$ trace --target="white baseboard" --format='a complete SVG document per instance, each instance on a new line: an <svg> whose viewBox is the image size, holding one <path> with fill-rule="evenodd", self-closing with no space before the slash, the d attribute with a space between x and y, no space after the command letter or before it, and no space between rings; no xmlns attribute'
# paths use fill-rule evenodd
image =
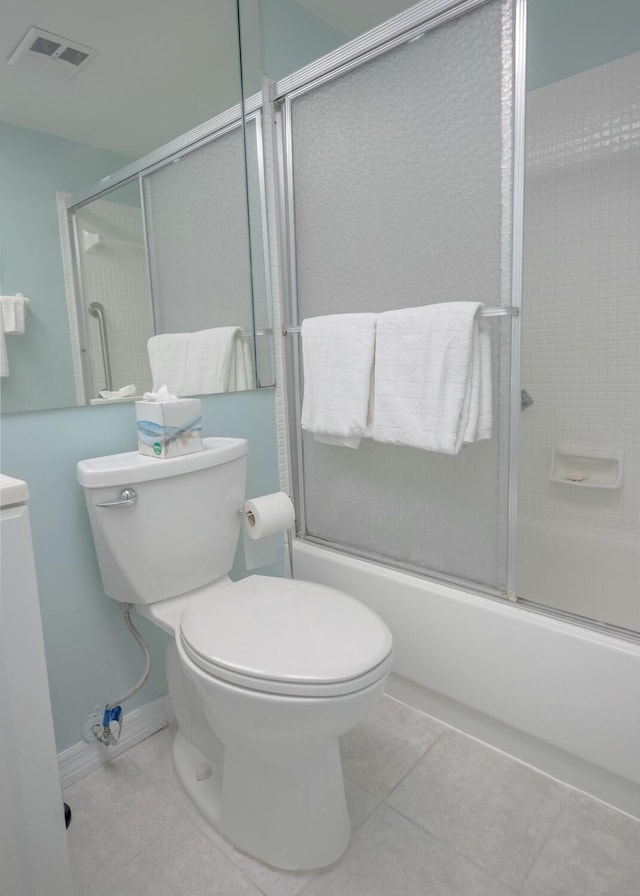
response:
<svg viewBox="0 0 640 896"><path fill-rule="evenodd" d="M58 763L60 782L63 789L78 781L162 728L169 722L173 720L174 716L169 697L162 697L149 702L125 714L120 742L116 746L107 747L96 741L92 743L80 742L58 753Z"/></svg>

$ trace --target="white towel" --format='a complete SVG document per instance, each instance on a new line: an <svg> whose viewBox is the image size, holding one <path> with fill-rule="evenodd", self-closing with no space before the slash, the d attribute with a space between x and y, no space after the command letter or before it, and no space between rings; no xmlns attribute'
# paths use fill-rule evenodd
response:
<svg viewBox="0 0 640 896"><path fill-rule="evenodd" d="M230 375L229 391L244 391L254 388L253 367L253 360L250 346L242 331L240 337L236 336L234 342L234 363Z"/></svg>
<svg viewBox="0 0 640 896"><path fill-rule="evenodd" d="M245 343L241 329L237 327L219 327L188 334L187 359L185 374L184 394L190 395L243 390L250 387L251 371L247 367L249 358L245 351Z"/></svg>
<svg viewBox="0 0 640 896"><path fill-rule="evenodd" d="M4 330L5 334L24 334L25 330L25 316L27 300L22 294L19 293L14 296L0 296L0 306L3 320Z"/></svg>
<svg viewBox="0 0 640 896"><path fill-rule="evenodd" d="M370 408L375 340L375 326L377 315L372 313L359 313L322 316L306 319L301 326L304 378L304 393L301 424L318 441L357 449L362 437L371 436Z"/></svg>
<svg viewBox="0 0 640 896"><path fill-rule="evenodd" d="M253 387L253 370L249 351L239 327L220 327L190 333L164 334L152 337L148 342L148 351L153 381L153 392L157 391L160 386L166 384L171 392L179 396L206 394L249 389Z"/></svg>
<svg viewBox="0 0 640 896"><path fill-rule="evenodd" d="M375 393L373 421L373 437L375 441L418 448L457 455L463 443L490 438L492 429L491 356L488 326L479 319L480 302L452 302L388 312L379 315L376 334Z"/></svg>
<svg viewBox="0 0 640 896"><path fill-rule="evenodd" d="M147 347L153 382L152 391L157 392L161 385L166 384L172 392L178 395L184 395L185 370L187 357L187 345L188 333L177 333L175 334L162 334L152 337L148 340Z"/></svg>

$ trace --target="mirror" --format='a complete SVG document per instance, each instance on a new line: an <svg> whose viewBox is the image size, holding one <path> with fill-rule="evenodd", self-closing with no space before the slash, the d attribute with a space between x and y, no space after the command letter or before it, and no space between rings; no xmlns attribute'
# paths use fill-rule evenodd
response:
<svg viewBox="0 0 640 896"><path fill-rule="evenodd" d="M3 335L9 374L0 378L3 413L76 406L100 400L99 392L116 392L131 384L139 395L154 384L146 347L148 338L166 336L160 353L177 351L167 336L212 330L212 341L203 348L236 351L236 376L219 379L220 390L270 385L270 320L266 299L260 208L248 208L247 181L258 183L256 119L247 122L246 158L257 171L246 171L236 0L187 0L180 4L158 4L151 0L114 0L108 5L76 0L0 0L3 28L0 37L0 291L3 297L28 296L24 333L8 331ZM245 60L244 75L251 84L260 84L259 61ZM219 390L209 376L198 393ZM259 190L253 189L251 207L261 200Z"/></svg>

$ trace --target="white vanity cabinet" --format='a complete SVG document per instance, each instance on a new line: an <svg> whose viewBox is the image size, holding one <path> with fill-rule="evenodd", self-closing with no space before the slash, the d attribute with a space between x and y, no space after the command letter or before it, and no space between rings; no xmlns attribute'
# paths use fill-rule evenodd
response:
<svg viewBox="0 0 640 896"><path fill-rule="evenodd" d="M69 896L73 893L55 746L28 509L28 488L25 482L0 475L0 833L0 892L18 896Z"/></svg>

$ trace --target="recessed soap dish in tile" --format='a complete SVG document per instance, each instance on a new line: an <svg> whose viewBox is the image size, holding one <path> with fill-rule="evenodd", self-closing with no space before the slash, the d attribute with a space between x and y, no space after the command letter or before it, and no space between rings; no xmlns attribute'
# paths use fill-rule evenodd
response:
<svg viewBox="0 0 640 896"><path fill-rule="evenodd" d="M621 487L623 482L623 451L593 449L585 447L553 446L552 451L549 479L555 482L581 487L603 488L614 489Z"/></svg>

